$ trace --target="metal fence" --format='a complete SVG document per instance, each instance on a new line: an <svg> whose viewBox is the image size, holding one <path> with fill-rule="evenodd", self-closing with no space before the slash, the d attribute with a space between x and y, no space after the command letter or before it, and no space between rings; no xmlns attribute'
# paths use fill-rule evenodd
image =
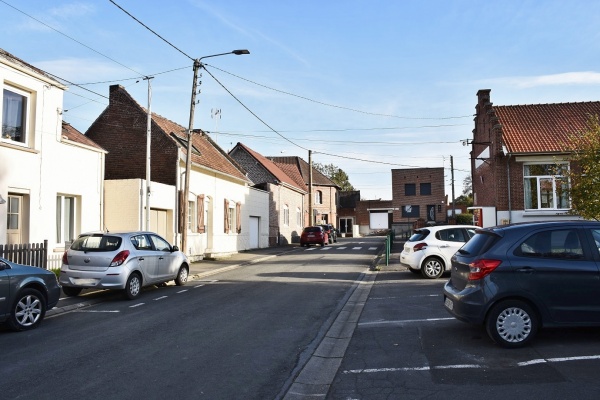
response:
<svg viewBox="0 0 600 400"><path fill-rule="evenodd" d="M34 266L46 269L48 268L48 241L46 240L42 243L12 244L4 245L0 244L0 256L12 262L18 263L20 264Z"/></svg>

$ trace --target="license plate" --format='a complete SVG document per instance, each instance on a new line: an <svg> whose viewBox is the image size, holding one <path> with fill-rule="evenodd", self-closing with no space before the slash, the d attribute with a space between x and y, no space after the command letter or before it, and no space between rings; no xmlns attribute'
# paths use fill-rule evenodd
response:
<svg viewBox="0 0 600 400"><path fill-rule="evenodd" d="M449 309L449 310L453 310L453 302L450 298L446 298L445 301L445 307Z"/></svg>
<svg viewBox="0 0 600 400"><path fill-rule="evenodd" d="M73 284L81 286L94 286L97 284L97 280L95 279L87 279L77 278L73 278L72 280Z"/></svg>
<svg viewBox="0 0 600 400"><path fill-rule="evenodd" d="M316 236L313 234L309 234L308 237L312 237L311 238Z"/></svg>

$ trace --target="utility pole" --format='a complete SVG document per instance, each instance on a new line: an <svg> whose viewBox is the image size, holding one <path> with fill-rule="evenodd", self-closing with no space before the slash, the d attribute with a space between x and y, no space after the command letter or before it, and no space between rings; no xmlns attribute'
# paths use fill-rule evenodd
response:
<svg viewBox="0 0 600 400"><path fill-rule="evenodd" d="M191 99L190 114L187 135L187 143L186 168L184 189L183 200L180 205L183 209L181 213L183 220L181 226L182 232L181 251L187 254L187 241L188 219L189 219L188 212L189 185L190 180L192 151L193 147L192 143L192 139L194 120L194 116L196 101L196 96L198 75L198 71L202 65L199 59L195 59L193 67L193 82Z"/></svg>
<svg viewBox="0 0 600 400"><path fill-rule="evenodd" d="M313 226L314 224L313 209L313 196L312 171L312 152L310 149L308 154L309 166L309 199L308 197L309 205L309 226Z"/></svg>
<svg viewBox="0 0 600 400"><path fill-rule="evenodd" d="M146 77L142 79L149 81L148 82L148 96L147 119L147 132L146 155L146 202L145 218L146 216L145 229L150 232L150 207L151 185L151 99L152 95L151 88L151 80L154 77Z"/></svg>
<svg viewBox="0 0 600 400"><path fill-rule="evenodd" d="M454 156L450 156L451 168L451 178L452 198L452 218L454 219L456 218L455 205L455 195L454 176L453 157Z"/></svg>

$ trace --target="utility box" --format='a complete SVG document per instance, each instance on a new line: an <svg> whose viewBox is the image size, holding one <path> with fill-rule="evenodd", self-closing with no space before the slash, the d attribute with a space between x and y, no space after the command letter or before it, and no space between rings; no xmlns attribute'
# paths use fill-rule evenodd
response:
<svg viewBox="0 0 600 400"><path fill-rule="evenodd" d="M496 215L496 207L467 207L473 214L473 225L485 228L498 225Z"/></svg>

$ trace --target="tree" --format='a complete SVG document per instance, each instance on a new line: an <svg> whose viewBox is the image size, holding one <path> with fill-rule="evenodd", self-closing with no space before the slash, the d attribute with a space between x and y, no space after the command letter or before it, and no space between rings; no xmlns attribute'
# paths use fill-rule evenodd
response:
<svg viewBox="0 0 600 400"><path fill-rule="evenodd" d="M472 179L471 175L469 175L465 177L463 181L463 188L462 195L472 197Z"/></svg>
<svg viewBox="0 0 600 400"><path fill-rule="evenodd" d="M562 186L562 189L567 191L571 199L571 213L577 214L586 219L600 220L600 121L598 115L593 115L588 119L586 128L581 132L570 136L567 151L571 152L569 158L571 168L567 171L561 170L562 175L567 177L570 184L570 189L565 182Z"/></svg>
<svg viewBox="0 0 600 400"><path fill-rule="evenodd" d="M342 170L336 166L332 164L326 165L318 163L313 163L313 167L331 180L337 185L341 188L341 191L355 191L354 187L350 184L348 175Z"/></svg>

